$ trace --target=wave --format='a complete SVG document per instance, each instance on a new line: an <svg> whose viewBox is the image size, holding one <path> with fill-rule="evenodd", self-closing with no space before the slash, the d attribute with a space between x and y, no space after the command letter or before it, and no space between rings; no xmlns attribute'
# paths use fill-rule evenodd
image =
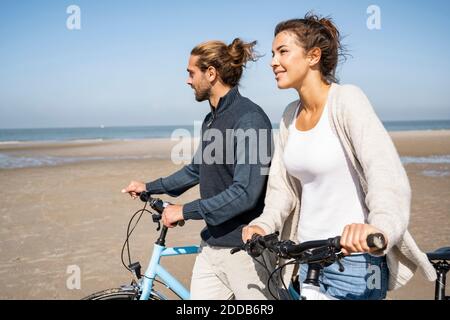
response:
<svg viewBox="0 0 450 320"><path fill-rule="evenodd" d="M422 173L424 176L433 177L446 177L450 176L450 172L449 171L433 170L426 170L422 171Z"/></svg>
<svg viewBox="0 0 450 320"><path fill-rule="evenodd" d="M117 156L103 157L99 156L95 157L57 157L47 156L33 157L15 156L11 156L3 154L0 154L0 169L11 169L24 168L35 167L54 166L73 163L83 162L87 161L116 160L132 160L151 159L149 158L158 159L163 159L166 157L157 155L149 156Z"/></svg>
<svg viewBox="0 0 450 320"><path fill-rule="evenodd" d="M403 164L450 164L450 155L441 155L439 156L419 157L401 157L401 160Z"/></svg>

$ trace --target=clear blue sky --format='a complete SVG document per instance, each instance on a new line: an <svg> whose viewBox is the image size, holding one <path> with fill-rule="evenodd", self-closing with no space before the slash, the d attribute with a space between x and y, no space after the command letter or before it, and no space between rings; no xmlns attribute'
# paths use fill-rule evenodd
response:
<svg viewBox="0 0 450 320"><path fill-rule="evenodd" d="M382 0L326 1L242 1L237 0L217 1L116 1L110 0L32 1L2 0L0 4L0 128L86 126L191 124L196 120L201 120L209 110L208 102L198 103L194 100L192 89L185 84L188 57L193 46L206 40L217 39L230 43L234 37L241 37L245 40L258 40L258 51L266 55L247 69L241 82L241 92L263 107L273 122L279 122L284 105L296 98L296 91L278 91L270 66L271 46L274 26L282 20L302 16L311 9L320 14L331 15L346 38L344 42L353 56L338 69L341 82L356 84L365 91L382 120L405 120L450 119L450 91L448 83L450 67L450 5L449 1ZM66 25L66 7L76 3L81 9L81 30L67 30ZM366 26L367 6L377 4L381 10L381 30L369 30Z"/></svg>

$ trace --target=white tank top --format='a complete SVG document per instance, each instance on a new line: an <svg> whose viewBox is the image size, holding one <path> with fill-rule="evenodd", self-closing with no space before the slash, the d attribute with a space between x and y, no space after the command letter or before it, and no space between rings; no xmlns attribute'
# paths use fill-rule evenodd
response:
<svg viewBox="0 0 450 320"><path fill-rule="evenodd" d="M365 223L367 219L367 212L361 202L363 197L359 186L357 174L346 156L343 148L336 134L332 131L328 117L328 106L326 105L318 122L315 127L307 131L300 131L295 126L297 116L289 127L289 134L283 157L284 163L288 173L301 181L302 189L300 216L298 227L298 242L313 240L324 239L342 234L344 228L347 224L356 223Z"/></svg>

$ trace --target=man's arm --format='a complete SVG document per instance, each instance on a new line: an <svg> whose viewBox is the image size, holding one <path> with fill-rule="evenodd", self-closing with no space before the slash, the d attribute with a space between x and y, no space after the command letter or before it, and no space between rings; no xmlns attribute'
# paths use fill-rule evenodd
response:
<svg viewBox="0 0 450 320"><path fill-rule="evenodd" d="M201 154L201 143L197 149L196 153L193 158L190 164L185 166L178 171L169 176L164 178L160 178L152 182L146 183L146 190L152 194L166 194L172 196L178 196L199 183L199 162L202 158L198 158Z"/></svg>

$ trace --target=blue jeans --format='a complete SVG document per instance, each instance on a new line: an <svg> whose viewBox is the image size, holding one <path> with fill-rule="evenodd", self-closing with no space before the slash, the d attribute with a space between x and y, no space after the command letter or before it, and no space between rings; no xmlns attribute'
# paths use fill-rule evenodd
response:
<svg viewBox="0 0 450 320"><path fill-rule="evenodd" d="M387 292L389 272L386 261L386 257L377 257L367 254L359 254L355 255L347 256L340 261L346 270L339 272L339 265L335 263L322 269L319 277L320 287L320 291L328 295L338 299L349 300L379 300L385 298ZM302 284L305 279L308 267L307 265L301 265L299 272L299 277Z"/></svg>

